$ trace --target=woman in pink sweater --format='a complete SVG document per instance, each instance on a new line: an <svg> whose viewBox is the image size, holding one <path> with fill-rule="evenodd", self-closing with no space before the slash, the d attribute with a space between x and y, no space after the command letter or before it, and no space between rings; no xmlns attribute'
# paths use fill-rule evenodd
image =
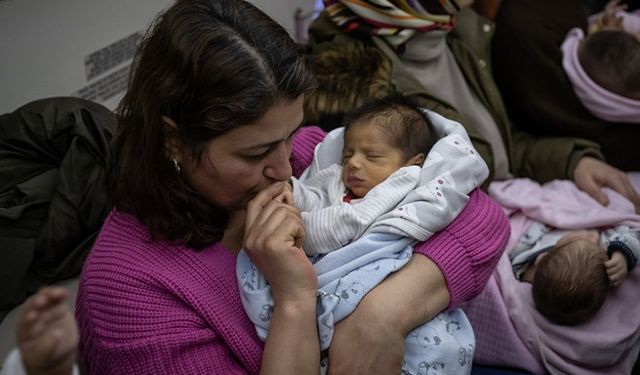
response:
<svg viewBox="0 0 640 375"><path fill-rule="evenodd" d="M310 163L315 145L325 136L317 127L298 129L303 120L303 97L315 85L298 49L284 29L249 3L235 0L180 0L159 17L145 37L135 59L128 90L118 110L119 128L114 141L115 166L109 176L109 188L114 206L83 268L76 313L81 334L80 350L86 370L92 374L318 374L320 357L316 323L316 273L300 246L305 235L298 209L285 203L282 181L299 174ZM508 223L500 208L481 191L475 191L465 209L454 222L426 242L416 246L411 262L369 293L351 316L338 323L329 353L331 374L386 374L400 372L405 334L446 308L456 306L481 292L508 238ZM262 344L241 305L235 274L236 254L243 246L271 285L275 303L268 340Z"/></svg>

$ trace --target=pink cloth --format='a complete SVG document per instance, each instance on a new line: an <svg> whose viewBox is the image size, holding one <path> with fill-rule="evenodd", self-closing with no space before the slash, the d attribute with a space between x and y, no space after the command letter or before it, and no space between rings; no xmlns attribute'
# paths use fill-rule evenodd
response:
<svg viewBox="0 0 640 375"><path fill-rule="evenodd" d="M565 180L555 180L542 185L528 179L513 179L508 181L492 182L489 191L491 196L510 213L520 211L528 218L562 229L578 229L611 226L618 224L625 224L636 227L640 227L640 217L635 212L635 208L631 202L613 190L606 188L604 190L610 200L609 206L604 207L584 192L578 189L573 182ZM630 176L636 176L640 174L634 173Z"/></svg>
<svg viewBox="0 0 640 375"><path fill-rule="evenodd" d="M490 188L491 195L511 212L510 218L512 233L507 249L483 293L464 307L476 334L477 345L475 361L480 364L507 366L525 369L534 373L599 374L629 374L640 350L640 306L637 302L637 292L640 288L640 268L635 268L620 286L612 289L603 307L595 318L588 323L577 327L568 327L551 324L535 310L531 294L531 285L515 279L508 257L508 253L533 219L566 228L575 228L617 224L622 220L631 224L640 224L640 216L630 214L631 205L612 191L607 192L611 200L611 207L603 208L594 201L590 201L569 182L557 181L540 186L528 180L521 179L505 182L493 183ZM630 176L635 187L640 189L640 173L635 173ZM576 204L573 216L567 208ZM554 205L558 205L559 214L552 213ZM537 200L540 209L534 208ZM613 212L619 209L618 216Z"/></svg>
<svg viewBox="0 0 640 375"><path fill-rule="evenodd" d="M77 300L76 314L81 334L80 351L89 374L256 374L259 370L263 346L242 307L235 275L236 258L218 243L197 252L165 241L152 241L146 229L131 215L113 211L109 215L83 268ZM483 288L508 240L508 222L501 208L483 192L477 190L471 194L469 203L455 221L426 242L416 246L415 251L429 257L441 268L450 289L452 308L478 294ZM318 128L304 128L294 138L292 166L297 176L313 157L314 146L325 136Z"/></svg>
<svg viewBox="0 0 640 375"><path fill-rule="evenodd" d="M612 92L602 87L592 80L584 70L578 58L578 46L585 36L581 28L573 28L569 32L561 47L563 52L563 67L573 86L574 91L586 109L596 117L606 121L617 123L638 123L640 118L640 101L625 97ZM625 13L624 20L625 30L632 32L640 32L640 14Z"/></svg>

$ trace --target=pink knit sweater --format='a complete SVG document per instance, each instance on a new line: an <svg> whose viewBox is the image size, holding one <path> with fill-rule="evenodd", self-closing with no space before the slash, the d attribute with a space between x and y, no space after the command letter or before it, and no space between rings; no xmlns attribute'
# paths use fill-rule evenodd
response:
<svg viewBox="0 0 640 375"><path fill-rule="evenodd" d="M258 339L253 325L246 316L240 301L235 274L236 258L218 243L198 252L163 241L151 242L148 230L131 215L113 211L106 220L99 236L84 266L78 293L76 315L81 331L80 351L89 374L254 374L259 372L263 343ZM509 226L502 210L482 191L474 191L468 205L452 224L415 249L435 262L444 273L451 295L451 308L476 295L482 290L508 240ZM325 136L319 128L305 128L298 133L294 141L292 160L294 174L298 175L310 163L315 145Z"/></svg>

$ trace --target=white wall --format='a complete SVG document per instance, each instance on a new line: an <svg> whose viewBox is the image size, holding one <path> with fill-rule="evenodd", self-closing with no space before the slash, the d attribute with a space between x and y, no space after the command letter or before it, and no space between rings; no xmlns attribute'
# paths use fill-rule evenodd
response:
<svg viewBox="0 0 640 375"><path fill-rule="evenodd" d="M85 57L94 52L132 34L146 29L156 13L169 5L170 0L0 0L0 114L11 111L29 101L45 97L69 95L88 85L126 66L131 61L126 61L89 81L85 72ZM292 32L294 28L293 13L298 6L307 12L313 8L314 0L250 0ZM121 95L117 95L101 103L113 109Z"/></svg>

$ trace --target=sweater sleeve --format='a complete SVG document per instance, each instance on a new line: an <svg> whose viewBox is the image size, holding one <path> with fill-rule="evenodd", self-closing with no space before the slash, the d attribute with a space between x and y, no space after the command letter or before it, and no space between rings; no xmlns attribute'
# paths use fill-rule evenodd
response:
<svg viewBox="0 0 640 375"><path fill-rule="evenodd" d="M259 372L263 345L255 333L255 329L244 313L238 293L235 271L235 256L216 244L197 252L190 249L163 241L149 241L149 235L141 224L128 215L115 213L106 220L99 237L84 265L77 296L76 315L81 338L79 348L87 374L255 374Z"/></svg>
<svg viewBox="0 0 640 375"><path fill-rule="evenodd" d="M477 189L470 196L470 200L464 209L455 220L428 240L415 246L414 252L424 255L435 263L442 271L450 293L450 302L449 309L454 308L476 296L482 291L506 246L510 233L509 221L500 206L481 190Z"/></svg>
<svg viewBox="0 0 640 375"><path fill-rule="evenodd" d="M138 309L139 313L131 310L127 313L104 314L108 309L97 305L93 307L104 316L80 319L81 342L80 347L87 373L96 374L150 374L167 375L180 373L185 374L226 374L245 375L249 373L238 361L223 338L205 324L200 323L195 315L191 321L163 319L162 315L172 305L165 300L158 300L156 308ZM85 316L90 316L91 312L82 307L76 312ZM108 338L103 337L105 330L117 331ZM157 329L158 322L164 325L164 329ZM113 335L121 335L120 340L114 340ZM118 303L127 303L130 301L126 298ZM137 322L126 327L126 323Z"/></svg>

